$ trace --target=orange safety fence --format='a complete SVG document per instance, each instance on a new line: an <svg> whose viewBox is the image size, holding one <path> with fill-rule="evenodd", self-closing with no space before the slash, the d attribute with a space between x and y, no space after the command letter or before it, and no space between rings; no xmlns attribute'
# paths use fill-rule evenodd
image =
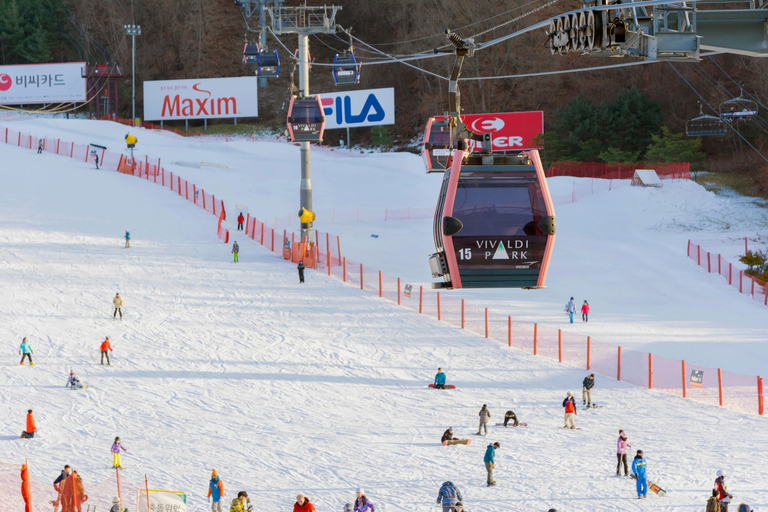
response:
<svg viewBox="0 0 768 512"><path fill-rule="evenodd" d="M633 178L636 169L653 169L661 179L681 179L690 180L690 163L686 162L666 163L613 163L591 162L553 162L550 168L545 171L546 177L567 176L588 178L619 179L625 180Z"/></svg>
<svg viewBox="0 0 768 512"><path fill-rule="evenodd" d="M734 268L733 264L719 254L715 254L702 249L701 245L696 244L689 240L688 243L687 256L708 272L718 274L724 278L728 285L736 289L740 293L748 295L753 299L765 305L768 305L768 283L767 283L747 274L742 270Z"/></svg>

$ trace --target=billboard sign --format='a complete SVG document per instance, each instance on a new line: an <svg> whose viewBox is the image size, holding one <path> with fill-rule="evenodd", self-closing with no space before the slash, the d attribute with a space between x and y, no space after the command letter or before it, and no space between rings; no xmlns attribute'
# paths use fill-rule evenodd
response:
<svg viewBox="0 0 768 512"><path fill-rule="evenodd" d="M534 140L536 136L543 133L543 111L531 111L528 112L492 113L486 114L462 114L462 119L470 131L478 133L491 133L493 138L493 151L503 151L537 149L544 148L541 144L535 144ZM481 141L471 141L475 149L480 149ZM436 116L435 120L443 121L443 116Z"/></svg>
<svg viewBox="0 0 768 512"><path fill-rule="evenodd" d="M258 117L258 102L257 97L258 77L231 77L229 78L195 79L148 81L143 82L144 102L144 119L148 121L161 121L185 119L204 119L250 117Z"/></svg>
<svg viewBox="0 0 768 512"><path fill-rule="evenodd" d="M0 66L0 104L9 105L87 102L85 71L86 64L82 62L56 63Z"/></svg>
<svg viewBox="0 0 768 512"><path fill-rule="evenodd" d="M395 123L395 109L394 88L376 89L319 94L323 108L326 122L325 129L364 127L370 126L391 125Z"/></svg>

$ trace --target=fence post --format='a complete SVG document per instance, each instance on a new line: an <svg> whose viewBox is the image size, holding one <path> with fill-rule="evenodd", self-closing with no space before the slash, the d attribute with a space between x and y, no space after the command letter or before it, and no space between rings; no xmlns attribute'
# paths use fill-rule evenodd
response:
<svg viewBox="0 0 768 512"><path fill-rule="evenodd" d="M511 347L512 339L511 320L511 316L508 316L508 346Z"/></svg>
<svg viewBox="0 0 768 512"><path fill-rule="evenodd" d="M465 310L464 299L461 299L461 328L464 329L465 327Z"/></svg>
<svg viewBox="0 0 768 512"><path fill-rule="evenodd" d="M687 256L690 257L690 253L691 241L689 238L687 248Z"/></svg>
<svg viewBox="0 0 768 512"><path fill-rule="evenodd" d="M682 360L682 395L684 398L687 396L686 387L686 369L685 360Z"/></svg>
<svg viewBox="0 0 768 512"><path fill-rule="evenodd" d="M741 270L739 270L739 292L742 293L743 293L743 279L742 274L743 276L743 271Z"/></svg>
<svg viewBox="0 0 768 512"><path fill-rule="evenodd" d="M728 279L729 285L732 285L732 274L733 276L732 267L732 263L729 263L729 277Z"/></svg>
<svg viewBox="0 0 768 512"><path fill-rule="evenodd" d="M649 353L648 365L649 371L648 377L649 385L649 389L652 389L652 377L653 373L652 366L652 355L653 354Z"/></svg>
<svg viewBox="0 0 768 512"><path fill-rule="evenodd" d="M711 273L711 253L709 252L707 252L707 259L708 269L708 273Z"/></svg>
<svg viewBox="0 0 768 512"><path fill-rule="evenodd" d="M559 362L562 362L562 333L561 329L558 329L558 358Z"/></svg>
<svg viewBox="0 0 768 512"><path fill-rule="evenodd" d="M701 246L699 245L697 245L697 263L700 267L701 263Z"/></svg>
<svg viewBox="0 0 768 512"><path fill-rule="evenodd" d="M620 381L621 379L621 346L618 346L618 350L617 371L617 381Z"/></svg>
<svg viewBox="0 0 768 512"><path fill-rule="evenodd" d="M768 305L768 282L767 282L764 287L764 305Z"/></svg>
<svg viewBox="0 0 768 512"><path fill-rule="evenodd" d="M382 272L380 271L378 271L379 285L379 296L380 298L383 296L382 283Z"/></svg>
<svg viewBox="0 0 768 512"><path fill-rule="evenodd" d="M216 216L216 203L215 194L212 194L213 210L213 215ZM274 251L274 248L273 249Z"/></svg>
<svg viewBox="0 0 768 512"><path fill-rule="evenodd" d="M746 256L749 251L748 250L748 239L746 236L744 240L745 242L745 254Z"/></svg>
<svg viewBox="0 0 768 512"><path fill-rule="evenodd" d="M274 238L275 240L274 232L275 234L274 228L271 232L271 251L274 252Z"/></svg>
<svg viewBox="0 0 768 512"><path fill-rule="evenodd" d="M327 270L328 276L331 276L331 263L330 265L331 257L331 252L328 250L326 255L327 259Z"/></svg>
<svg viewBox="0 0 768 512"><path fill-rule="evenodd" d="M537 331L538 325L536 322L534 325L533 350L533 354L537 356Z"/></svg>
<svg viewBox="0 0 768 512"><path fill-rule="evenodd" d="M421 314L423 311L423 286L420 286L419 295L419 313Z"/></svg>
<svg viewBox="0 0 768 512"><path fill-rule="evenodd" d="M750 276L752 282L751 285L751 295L753 299L754 297L754 292L755 278L752 276Z"/></svg>
<svg viewBox="0 0 768 512"><path fill-rule="evenodd" d="M345 282L347 281L346 262L346 258L344 257L342 261L343 269L343 282Z"/></svg>
<svg viewBox="0 0 768 512"><path fill-rule="evenodd" d="M360 282L361 280L360 289L363 290L364 290L363 273L363 265L364 264L360 263Z"/></svg>
<svg viewBox="0 0 768 512"><path fill-rule="evenodd" d="M718 252L718 274L721 274L721 256Z"/></svg>
<svg viewBox="0 0 768 512"><path fill-rule="evenodd" d="M401 305L401 292L400 283L400 279L398 276L397 281L397 304L400 305Z"/></svg>
<svg viewBox="0 0 768 512"><path fill-rule="evenodd" d="M437 318L439 322L441 319L441 305L440 298L441 300L440 292L437 292Z"/></svg>
<svg viewBox="0 0 768 512"><path fill-rule="evenodd" d="M591 337L587 336L587 362L586 369L589 370L590 368L591 363L590 359L591 351Z"/></svg>
<svg viewBox="0 0 768 512"><path fill-rule="evenodd" d="M720 368L717 369L718 381L719 400L719 404L722 408L723 404L723 396L722 377L722 373Z"/></svg>
<svg viewBox="0 0 768 512"><path fill-rule="evenodd" d="M485 338L489 338L489 330L488 313L488 309L486 306L484 313L485 333Z"/></svg>
<svg viewBox="0 0 768 512"><path fill-rule="evenodd" d="M763 386L762 378L759 376L757 376L757 380L758 402L758 413L762 416L764 412Z"/></svg>

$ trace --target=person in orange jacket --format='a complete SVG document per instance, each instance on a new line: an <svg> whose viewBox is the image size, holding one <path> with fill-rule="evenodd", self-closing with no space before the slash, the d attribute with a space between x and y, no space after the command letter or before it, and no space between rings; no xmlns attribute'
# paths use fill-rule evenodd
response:
<svg viewBox="0 0 768 512"><path fill-rule="evenodd" d="M223 510L222 506L224 493L224 486L215 469L212 469L211 478L209 482L209 487L207 497L210 503L212 499L211 512L222 512Z"/></svg>
<svg viewBox="0 0 768 512"><path fill-rule="evenodd" d="M302 494L297 495L297 500L294 506L294 512L315 512L315 507L310 501L308 497L307 497Z"/></svg>
<svg viewBox="0 0 768 512"><path fill-rule="evenodd" d="M565 409L565 424L563 428L568 428L570 422L570 428L575 430L574 417L577 413L575 402L574 398L571 392L568 392L566 398L563 402L563 406Z"/></svg>
<svg viewBox="0 0 768 512"><path fill-rule="evenodd" d="M29 439L34 438L35 432L36 432L36 428L32 410L30 409L28 412L26 419L26 430L21 434L21 438L25 438Z"/></svg>
<svg viewBox="0 0 768 512"><path fill-rule="evenodd" d="M111 365L109 354L108 352L112 351L109 337L106 338L102 343L100 347L101 353L101 363L103 366L105 355L107 360L107 365Z"/></svg>

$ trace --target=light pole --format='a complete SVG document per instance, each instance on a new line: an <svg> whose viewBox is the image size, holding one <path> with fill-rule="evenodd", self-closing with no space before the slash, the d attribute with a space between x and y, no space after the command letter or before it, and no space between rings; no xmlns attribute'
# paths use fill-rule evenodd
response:
<svg viewBox="0 0 768 512"><path fill-rule="evenodd" d="M126 35L132 36L132 123L136 124L135 123L136 116L135 103L135 36L141 35L141 29L140 25L135 25L123 25L126 31Z"/></svg>

